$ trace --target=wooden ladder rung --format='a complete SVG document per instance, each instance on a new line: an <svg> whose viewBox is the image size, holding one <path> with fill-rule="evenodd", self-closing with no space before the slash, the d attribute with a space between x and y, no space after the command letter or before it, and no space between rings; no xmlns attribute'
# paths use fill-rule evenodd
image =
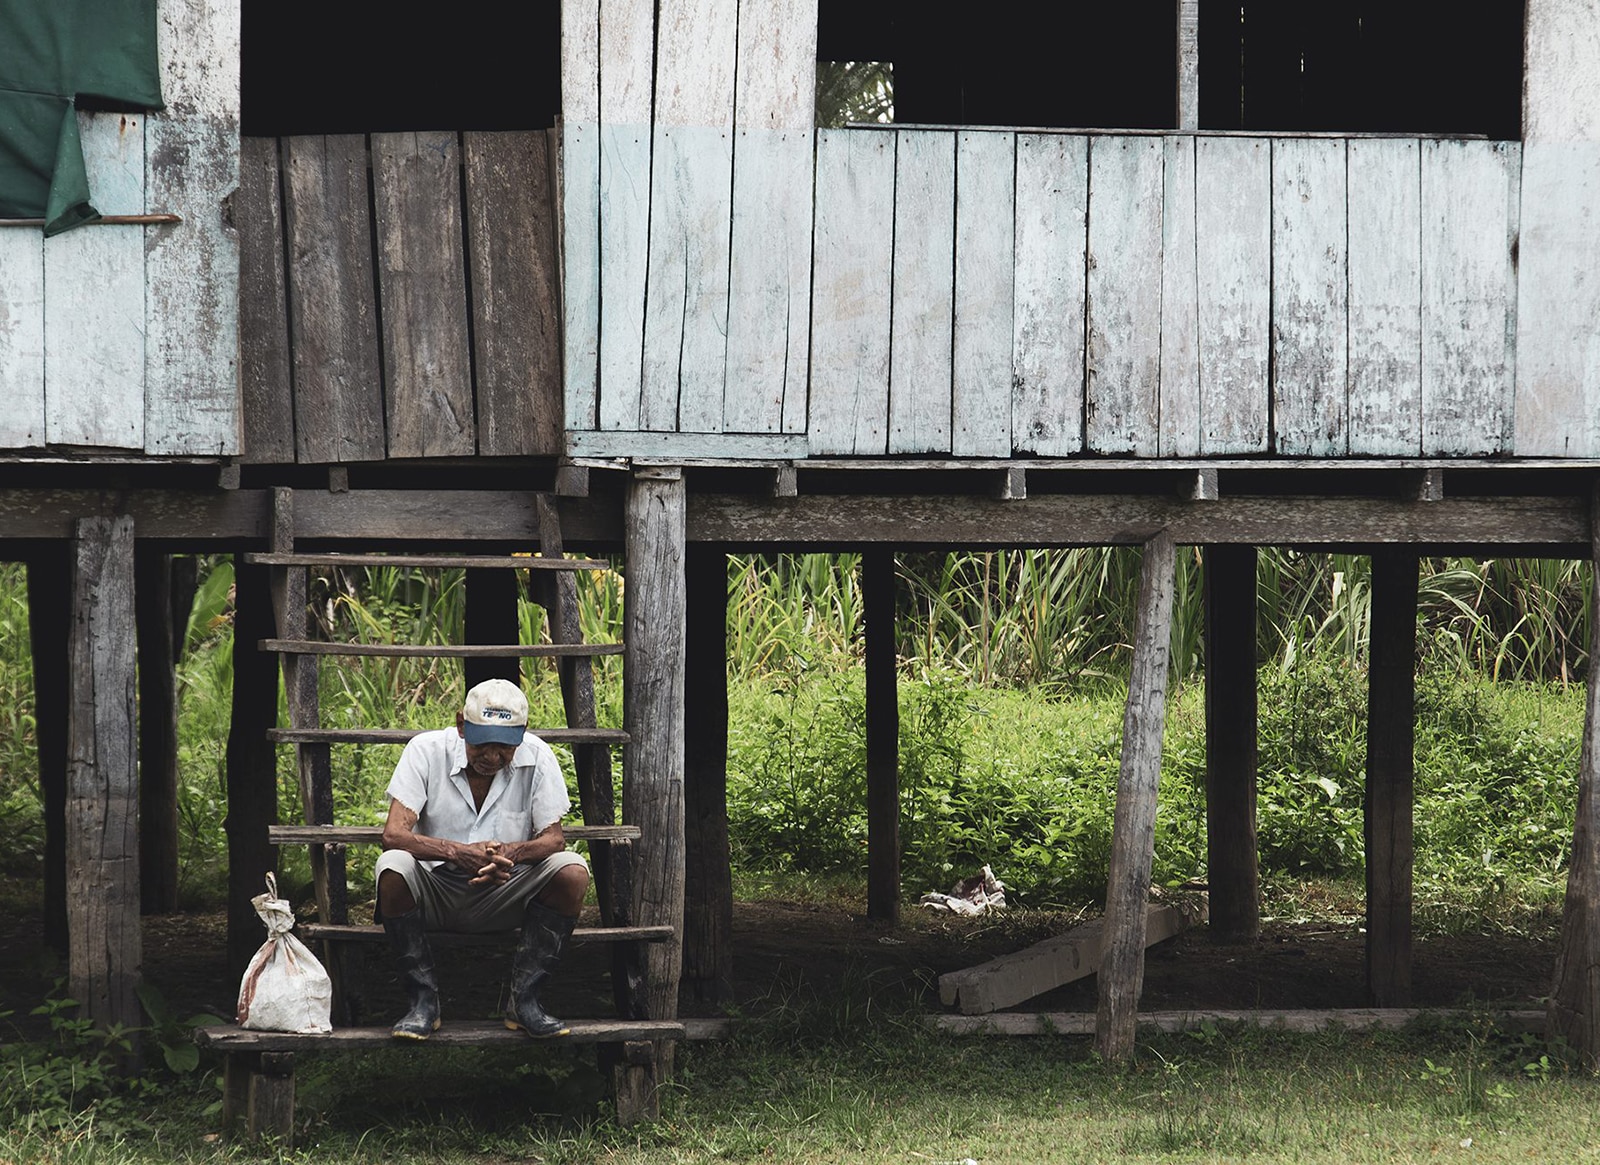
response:
<svg viewBox="0 0 1600 1165"><path fill-rule="evenodd" d="M383 829L378 826L298 825L275 825L268 828L269 842L274 845L335 844L352 845L381 844ZM636 825L563 825L563 835L568 840L609 841L627 842L641 838L641 828Z"/></svg>
<svg viewBox="0 0 1600 1165"><path fill-rule="evenodd" d="M291 639L265 639L258 641L259 650L294 655L326 655L372 657L464 658L485 657L578 657L620 655L626 649L622 643L462 645L364 644Z"/></svg>
<svg viewBox="0 0 1600 1165"><path fill-rule="evenodd" d="M576 927L572 933L573 941L582 943L643 941L648 942L669 941L673 936L674 928L670 926L601 926L597 927ZM343 942L386 942L386 933L380 925L302 923L296 926L296 932L303 941L317 940ZM518 934L515 930L481 933L466 933L443 931L430 931L429 937L446 945L467 946L496 946L510 944Z"/></svg>
<svg viewBox="0 0 1600 1165"><path fill-rule="evenodd" d="M344 743L373 744L404 744L424 730L416 729L341 729L319 728L278 728L268 730L266 737L268 741L276 743L315 744ZM550 744L626 744L630 738L623 730L591 728L530 728L540 739Z"/></svg>
<svg viewBox="0 0 1600 1165"><path fill-rule="evenodd" d="M611 563L604 560L577 558L507 555L391 555L335 553L315 554L295 553L248 552L244 556L247 563L276 567L316 566L453 568L506 568L551 571L604 570L611 568Z"/></svg>

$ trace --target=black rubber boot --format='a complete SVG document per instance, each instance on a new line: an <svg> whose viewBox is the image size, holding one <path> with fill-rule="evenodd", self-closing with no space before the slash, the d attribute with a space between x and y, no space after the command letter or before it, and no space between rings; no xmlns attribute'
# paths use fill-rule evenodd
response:
<svg viewBox="0 0 1600 1165"><path fill-rule="evenodd" d="M512 1000L504 1019L508 1029L521 1029L531 1036L542 1038L568 1035L570 1030L566 1024L545 1012L536 996L537 988L553 973L577 920L560 914L531 899L526 906L519 944L513 964L511 984Z"/></svg>
<svg viewBox="0 0 1600 1165"><path fill-rule="evenodd" d="M383 925L397 959L410 1004L410 1010L392 1026L391 1033L394 1038L423 1040L440 1027L440 1007L433 961L420 909L414 909L398 917L384 918Z"/></svg>

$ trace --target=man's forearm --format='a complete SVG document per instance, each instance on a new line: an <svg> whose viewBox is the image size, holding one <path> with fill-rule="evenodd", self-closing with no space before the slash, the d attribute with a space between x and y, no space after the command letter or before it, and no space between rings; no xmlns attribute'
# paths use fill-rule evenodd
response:
<svg viewBox="0 0 1600 1165"><path fill-rule="evenodd" d="M551 828L530 839L505 844L501 851L515 864L536 864L566 848L564 836L559 829Z"/></svg>

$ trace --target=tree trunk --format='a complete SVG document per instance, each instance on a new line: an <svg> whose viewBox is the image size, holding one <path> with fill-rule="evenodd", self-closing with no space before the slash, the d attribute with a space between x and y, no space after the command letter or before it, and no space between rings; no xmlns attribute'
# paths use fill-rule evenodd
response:
<svg viewBox="0 0 1600 1165"><path fill-rule="evenodd" d="M1258 936L1260 923L1256 804L1258 765L1256 642L1256 547L1212 544L1204 550L1207 864L1209 888L1209 932L1219 942L1251 942Z"/></svg>
<svg viewBox="0 0 1600 1165"><path fill-rule="evenodd" d="M179 834L178 819L178 713L175 670L172 587L172 556L143 543L135 548L135 596L138 652L139 818L142 913L169 914L178 908Z"/></svg>
<svg viewBox="0 0 1600 1165"><path fill-rule="evenodd" d="M685 892L684 981L699 1002L718 1003L730 997L732 976L732 886L728 831L727 780L728 713L727 642L728 563L722 548L698 544L687 547L686 690L696 693L685 709Z"/></svg>
<svg viewBox="0 0 1600 1165"><path fill-rule="evenodd" d="M1402 549L1385 549L1373 553L1368 700L1367 781L1364 813L1367 909L1366 967L1370 1000L1377 1007L1410 1007L1412 986L1412 934L1415 655L1418 555Z"/></svg>
<svg viewBox="0 0 1600 1165"><path fill-rule="evenodd" d="M891 921L898 920L900 893L900 795L898 777L898 716L895 635L895 561L892 547L872 545L862 554L862 584L865 607L866 731L868 854L868 918Z"/></svg>

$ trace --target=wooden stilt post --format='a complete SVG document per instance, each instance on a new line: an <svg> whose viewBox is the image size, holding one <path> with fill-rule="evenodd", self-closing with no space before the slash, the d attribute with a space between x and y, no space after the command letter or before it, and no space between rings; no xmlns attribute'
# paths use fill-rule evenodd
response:
<svg viewBox="0 0 1600 1165"><path fill-rule="evenodd" d="M1413 842L1415 647L1419 556L1407 550L1386 548L1373 553L1372 568L1365 829L1367 910L1366 965L1370 1001L1377 1007L1411 1006Z"/></svg>
<svg viewBox="0 0 1600 1165"><path fill-rule="evenodd" d="M701 1002L716 1003L728 998L732 977L732 894L727 799L728 694L727 689L727 649L728 557L721 547L696 544L687 547L686 590L685 689L696 693L685 712L685 858L684 983Z"/></svg>
<svg viewBox="0 0 1600 1165"><path fill-rule="evenodd" d="M277 725L278 691L278 657L257 648L260 641L274 636L269 568L243 563L243 555L235 555L235 582L232 709L226 756L228 875L227 953L230 978L240 978L266 934L249 900L264 891L264 875L276 866L276 855L268 839L268 826L277 822L277 785L274 753L265 733Z"/></svg>
<svg viewBox="0 0 1600 1165"><path fill-rule="evenodd" d="M1256 551L1254 546L1212 545L1204 550L1205 623L1206 795L1210 935L1218 942L1251 942L1258 936L1260 923L1256 807L1257 784Z"/></svg>
<svg viewBox="0 0 1600 1165"><path fill-rule="evenodd" d="M1600 673L1600 589L1600 485L1592 494L1590 518L1592 581L1589 606L1590 646L1585 725L1581 752L1574 834L1561 933L1546 1024L1546 1036L1559 1037L1576 1049L1589 1069L1600 1069L1600 819Z"/></svg>
<svg viewBox="0 0 1600 1165"><path fill-rule="evenodd" d="M862 585L865 610L865 630L868 863L868 918L892 921L899 919L900 869L897 678L895 640L895 560L892 546L871 546L862 555Z"/></svg>
<svg viewBox="0 0 1600 1165"><path fill-rule="evenodd" d="M138 652L139 818L142 913L169 914L178 907L178 714L174 646L172 590L172 556L144 543L135 547L135 602Z"/></svg>
<svg viewBox="0 0 1600 1165"><path fill-rule="evenodd" d="M636 848L633 896L637 924L673 926L675 939L650 946L642 1002L648 1018L675 1018L680 981L685 871L684 859L685 573L686 486L680 469L668 467L638 468L628 486L624 520L626 557L624 726L630 737L624 752L624 819L639 826L643 834ZM630 1111L617 1114L624 1121L657 1114L656 1091L671 1069L671 1044L659 1046L650 1065L624 1063L629 1082L618 1081L618 1103L631 1096ZM642 1088L636 1078L640 1071L654 1071L655 1079Z"/></svg>
<svg viewBox="0 0 1600 1165"><path fill-rule="evenodd" d="M49 542L31 553L26 563L39 773L45 825L43 922L45 943L62 955L68 954L66 803L67 791L68 649L72 594L71 543L64 540Z"/></svg>
<svg viewBox="0 0 1600 1165"><path fill-rule="evenodd" d="M135 990L141 962L137 774L135 760L135 708L134 529L130 516L78 519L74 542L69 664L67 823L69 942L69 990L95 1024L138 1026L142 1018Z"/></svg>
<svg viewBox="0 0 1600 1165"><path fill-rule="evenodd" d="M1173 604L1175 552L1171 535L1165 529L1145 543L1132 662L1125 717L1105 915L1105 940L1098 978L1096 1049L1108 1061L1126 1060L1132 1053L1143 974L1147 909L1152 866Z"/></svg>
<svg viewBox="0 0 1600 1165"><path fill-rule="evenodd" d="M518 583L516 574L509 570L487 568L465 570L465 643L470 644L512 644L518 642L520 634L518 611ZM520 683L520 659L514 657L468 657L464 662L465 687L469 688L488 678L501 678Z"/></svg>

